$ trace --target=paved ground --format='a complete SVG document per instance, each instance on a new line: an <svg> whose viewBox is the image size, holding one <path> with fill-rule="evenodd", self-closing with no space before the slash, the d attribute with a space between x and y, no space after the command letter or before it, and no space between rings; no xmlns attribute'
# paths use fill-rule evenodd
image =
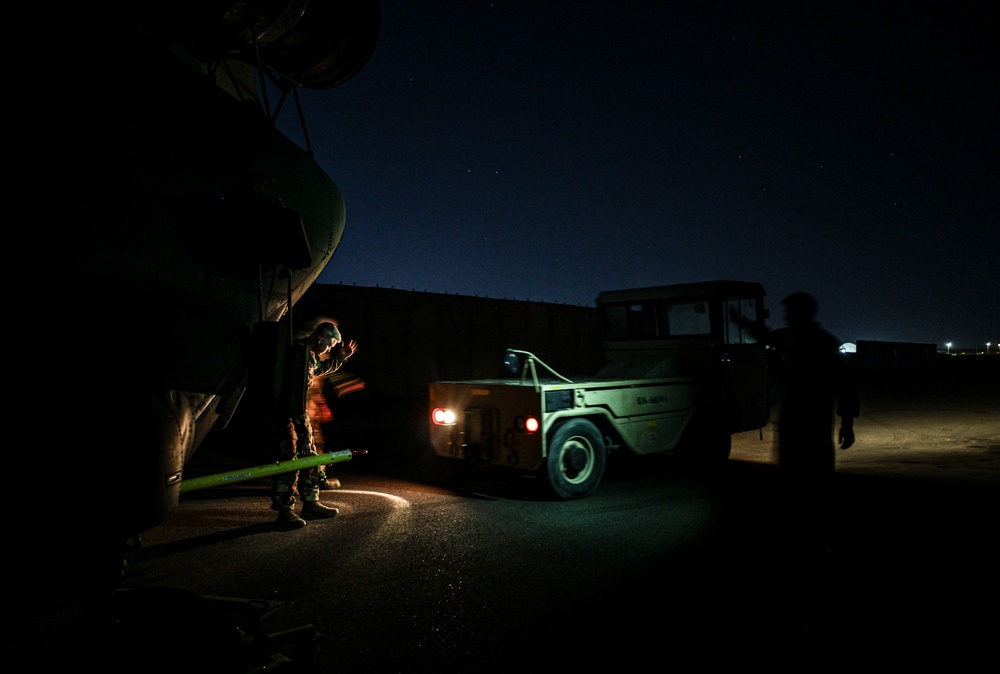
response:
<svg viewBox="0 0 1000 674"><path fill-rule="evenodd" d="M862 415L856 422L857 443L853 448L838 452L838 472L859 475L874 471L881 475L919 476L940 480L959 479L977 482L997 483L1000 478L1000 373L994 362L992 369L974 369L971 361L962 371L919 371L895 373L868 373L862 375ZM742 461L773 463L774 424L761 430L734 435L732 459Z"/></svg>
<svg viewBox="0 0 1000 674"><path fill-rule="evenodd" d="M455 489L441 483L428 468L426 447L387 442L383 433L346 428L337 440L373 440L370 454L339 467L345 488L323 496L342 510L341 517L290 533L274 529L263 483L187 497L165 523L144 535L144 547L134 565L139 588L178 587L202 594L254 598L297 607L278 627L314 622L325 629L327 643L317 671L506 671L520 663L578 668L607 652L625 669L692 656L700 662L752 663L758 667L807 655L805 662L897 666L934 662L960 672L987 652L995 631L997 508L1000 489L1000 380L971 369L885 374L865 378L857 446L840 454L831 520L825 523L789 510L775 490L769 430L737 436L727 472L711 479L677 470L668 457L655 457L636 470L613 470L595 497L567 503L540 503L523 480L486 482ZM72 593L58 595L59 576L47 587L26 589L36 602L9 601L3 653L13 672L66 652L65 635L51 639L81 609ZM188 625L187 613L157 612L141 662L146 671L171 651L186 651L202 624ZM192 466L211 472L231 468L232 456L209 449ZM79 517L85 517L89 493L82 487L64 494ZM74 526L69 517L52 526L52 556L61 556L59 529ZM78 643L69 660L86 649Z"/></svg>

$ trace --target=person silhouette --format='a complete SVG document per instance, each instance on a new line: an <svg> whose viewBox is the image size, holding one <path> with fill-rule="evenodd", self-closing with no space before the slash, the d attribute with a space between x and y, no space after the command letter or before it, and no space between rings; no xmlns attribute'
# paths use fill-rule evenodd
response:
<svg viewBox="0 0 1000 674"><path fill-rule="evenodd" d="M855 444L854 419L860 415L860 397L853 372L840 350L841 340L823 328L816 318L819 306L815 297L805 292L795 292L782 299L785 327L773 330L766 336L767 345L774 351L773 368L780 406L777 422L777 458L780 475L787 486L819 495L828 485L835 470L836 452L834 437L835 415L840 417L840 428L836 438L840 448L846 450Z"/></svg>

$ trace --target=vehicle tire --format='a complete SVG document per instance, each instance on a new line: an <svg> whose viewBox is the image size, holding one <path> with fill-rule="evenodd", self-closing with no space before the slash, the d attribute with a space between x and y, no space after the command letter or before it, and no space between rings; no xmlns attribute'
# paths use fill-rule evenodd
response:
<svg viewBox="0 0 1000 674"><path fill-rule="evenodd" d="M584 419L574 419L563 424L555 430L549 442L545 468L548 484L557 497L564 500L578 499L589 496L596 490L604 475L607 459L607 453L602 434L592 422Z"/></svg>

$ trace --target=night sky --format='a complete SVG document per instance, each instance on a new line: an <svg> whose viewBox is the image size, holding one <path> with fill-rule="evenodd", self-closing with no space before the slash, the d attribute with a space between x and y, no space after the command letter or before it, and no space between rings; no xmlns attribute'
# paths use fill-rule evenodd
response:
<svg viewBox="0 0 1000 674"><path fill-rule="evenodd" d="M819 298L821 323L845 341L886 340L975 348L1000 341L1000 185L998 12L992 2L865 2L471 1L438 3L382 0L382 35L373 57L359 74L336 89L300 92L315 158L339 186L347 204L347 232L319 282L587 305L603 290L725 278L763 282L774 328L780 325L780 298L803 289ZM290 137L298 120L288 110L279 121Z"/></svg>

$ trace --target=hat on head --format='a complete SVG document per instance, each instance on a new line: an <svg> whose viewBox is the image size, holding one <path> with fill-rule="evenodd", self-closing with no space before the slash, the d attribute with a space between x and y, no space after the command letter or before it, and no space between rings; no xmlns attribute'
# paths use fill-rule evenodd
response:
<svg viewBox="0 0 1000 674"><path fill-rule="evenodd" d="M314 330L313 333L317 335L321 335L333 339L338 342L342 341L341 335L338 328L333 322L325 321L318 324Z"/></svg>
<svg viewBox="0 0 1000 674"><path fill-rule="evenodd" d="M781 304L785 306L789 314L804 320L813 320L816 316L818 312L818 302L814 296L806 292L796 292L789 295L782 300Z"/></svg>

